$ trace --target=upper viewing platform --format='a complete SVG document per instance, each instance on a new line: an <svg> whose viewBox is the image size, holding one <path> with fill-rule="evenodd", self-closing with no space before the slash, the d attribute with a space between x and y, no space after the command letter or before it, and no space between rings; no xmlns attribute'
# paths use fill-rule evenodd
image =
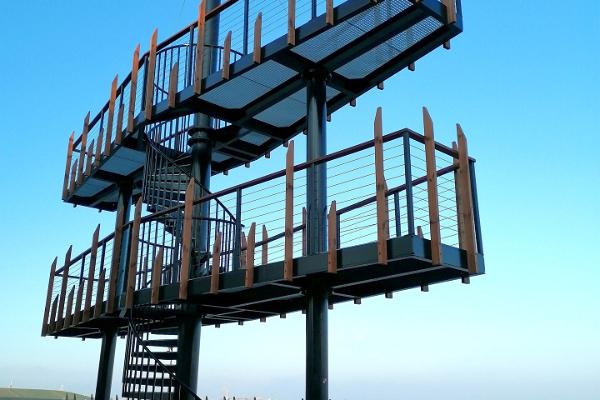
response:
<svg viewBox="0 0 600 400"><path fill-rule="evenodd" d="M108 102L95 116L87 114L80 136L72 135L69 142L62 198L67 202L109 210L117 209L119 184L125 180L133 182L133 194L137 196L152 177L144 175L144 166L150 161L149 150L153 149L176 163L180 172L190 174L188 132L193 126L194 115L201 114L210 118L212 142L211 174L221 173L268 155L271 150L283 144L307 127L307 92L318 90L312 82L317 74L325 83L324 99L328 115L374 87L383 87L383 81L405 68L413 69L418 59L440 46L450 47L449 40L462 31L461 0L370 0L324 1L290 0L286 3L269 3L263 0L228 0L219 5L202 2L197 20L171 37L159 43L157 31L152 36L149 51L141 56L139 45L134 52L132 70L120 84L117 76L113 81Z"/></svg>

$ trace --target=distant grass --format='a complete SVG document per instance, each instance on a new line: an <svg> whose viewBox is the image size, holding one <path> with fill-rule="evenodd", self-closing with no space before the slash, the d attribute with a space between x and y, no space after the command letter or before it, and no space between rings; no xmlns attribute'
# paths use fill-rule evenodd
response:
<svg viewBox="0 0 600 400"><path fill-rule="evenodd" d="M74 397L78 400L90 400L89 396L85 396L77 393L54 390L32 389L4 388L0 388L0 400L66 400L64 399L72 400Z"/></svg>

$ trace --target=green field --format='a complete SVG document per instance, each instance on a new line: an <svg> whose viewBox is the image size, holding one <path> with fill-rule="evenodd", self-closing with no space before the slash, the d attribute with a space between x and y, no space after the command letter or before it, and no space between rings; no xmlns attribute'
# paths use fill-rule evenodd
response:
<svg viewBox="0 0 600 400"><path fill-rule="evenodd" d="M85 396L77 393L54 390L30 389L4 388L0 388L0 400L8 400L12 399L25 400L63 400L67 399L70 400L74 399L89 400L89 396Z"/></svg>

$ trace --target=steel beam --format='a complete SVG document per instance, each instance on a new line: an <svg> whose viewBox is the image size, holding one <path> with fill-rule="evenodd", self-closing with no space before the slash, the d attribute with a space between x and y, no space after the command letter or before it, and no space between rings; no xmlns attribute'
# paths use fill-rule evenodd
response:
<svg viewBox="0 0 600 400"><path fill-rule="evenodd" d="M110 396L112 380L115 351L117 339L117 328L110 328L102 331L102 339L101 350L98 369L97 382L95 394L95 400L110 400Z"/></svg>
<svg viewBox="0 0 600 400"><path fill-rule="evenodd" d="M306 399L315 400L328 400L328 302L327 289L317 278L307 290L306 321Z"/></svg>

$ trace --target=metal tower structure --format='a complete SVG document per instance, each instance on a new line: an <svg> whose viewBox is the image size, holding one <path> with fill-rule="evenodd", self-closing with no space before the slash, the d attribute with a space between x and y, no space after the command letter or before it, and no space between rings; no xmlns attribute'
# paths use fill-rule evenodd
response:
<svg viewBox="0 0 600 400"><path fill-rule="evenodd" d="M60 266L57 258L52 262L41 335L102 339L95 399L109 399L117 337L127 337L122 393L125 399L199 399L198 369L201 329L206 326L261 320L300 311L306 314L306 400L328 400L328 311L335 303L351 301L359 305L362 298L417 287L426 292L431 284L457 279L469 284L470 277L485 273L474 166L463 131L457 124L457 142L449 147L435 141L433 123L427 109L423 108L423 134L407 129L383 134L381 108L375 114L372 138L335 153L327 152L327 121L343 104L354 104L359 96L405 68L414 71L416 61L438 47L450 48L450 40L462 31L461 0L288 0L287 5L261 0L203 0L196 21L161 43L155 30L147 53L140 55L140 45L134 51L131 73L121 81L114 79L107 104L94 116L86 115L81 134L69 139L62 197L65 202L115 212L115 231L102 239L96 227L90 248L74 256L70 246ZM282 145L288 148L284 169L219 191L211 191L211 180L228 174L230 169L249 165ZM294 163L294 136L306 134L306 162Z"/></svg>

